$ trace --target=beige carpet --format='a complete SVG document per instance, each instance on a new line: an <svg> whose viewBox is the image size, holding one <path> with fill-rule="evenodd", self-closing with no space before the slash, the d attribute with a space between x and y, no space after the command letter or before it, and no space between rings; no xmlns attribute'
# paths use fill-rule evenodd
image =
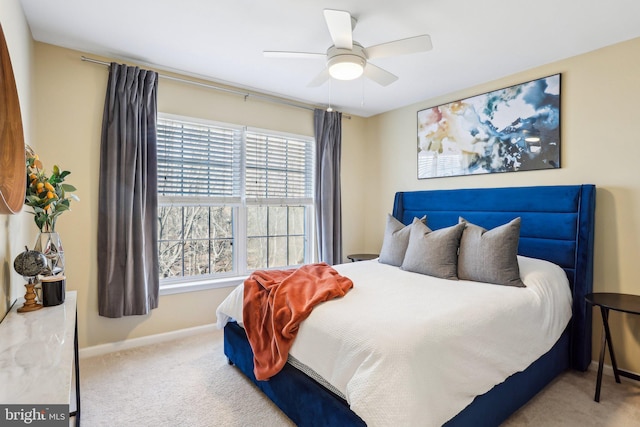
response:
<svg viewBox="0 0 640 427"><path fill-rule="evenodd" d="M80 360L82 411L82 425L86 427L170 426L193 427L230 426L289 426L294 424L235 368L228 365L222 351L222 332L216 331L173 341ZM536 426L624 427L640 426L640 383L623 378L621 384L616 384L612 377L604 377L600 404L593 402L595 373L568 372L564 374L504 423L507 427Z"/></svg>

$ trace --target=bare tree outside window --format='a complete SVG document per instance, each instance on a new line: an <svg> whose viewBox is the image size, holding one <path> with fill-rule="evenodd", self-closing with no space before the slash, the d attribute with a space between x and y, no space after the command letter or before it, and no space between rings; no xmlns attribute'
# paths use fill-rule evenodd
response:
<svg viewBox="0 0 640 427"><path fill-rule="evenodd" d="M305 223L306 211L304 206L250 206L246 209L248 213L247 224L247 235L248 255L247 260L248 268L253 269L273 268L297 265L305 263L305 233L306 227Z"/></svg>
<svg viewBox="0 0 640 427"><path fill-rule="evenodd" d="M213 273L228 272L233 271L233 232L232 207L211 207L193 206L181 207L172 206L159 208L159 249L160 271L161 277L191 276L206 275Z"/></svg>

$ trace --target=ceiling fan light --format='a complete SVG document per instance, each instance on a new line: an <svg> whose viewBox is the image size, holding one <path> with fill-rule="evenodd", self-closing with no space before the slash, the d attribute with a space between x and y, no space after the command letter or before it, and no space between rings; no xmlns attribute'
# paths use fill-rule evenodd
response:
<svg viewBox="0 0 640 427"><path fill-rule="evenodd" d="M334 78L340 80L352 80L358 78L363 74L365 62L364 59L356 55L338 55L329 59L328 66L329 74Z"/></svg>

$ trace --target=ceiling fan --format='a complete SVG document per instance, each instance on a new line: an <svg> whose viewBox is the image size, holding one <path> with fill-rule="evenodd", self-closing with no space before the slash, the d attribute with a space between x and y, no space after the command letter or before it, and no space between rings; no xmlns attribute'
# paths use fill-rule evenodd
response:
<svg viewBox="0 0 640 427"><path fill-rule="evenodd" d="M429 35L421 35L409 38L393 41L365 48L353 40L352 33L357 21L349 12L329 9L324 9L324 15L333 43L326 53L290 52L284 51L263 51L264 57L283 58L326 58L326 68L307 85L313 87L320 86L331 77L341 80L354 80L362 75L385 87L397 80L397 76L369 62L369 60L381 58L428 51L432 49L432 43Z"/></svg>

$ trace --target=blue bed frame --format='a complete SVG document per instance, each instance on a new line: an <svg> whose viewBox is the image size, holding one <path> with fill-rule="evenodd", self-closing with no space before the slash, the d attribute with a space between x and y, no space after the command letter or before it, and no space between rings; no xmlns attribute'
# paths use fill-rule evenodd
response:
<svg viewBox="0 0 640 427"><path fill-rule="evenodd" d="M566 271L573 295L573 315L570 324L551 350L522 372L514 374L485 394L477 397L471 404L448 422L445 426L497 426L536 394L559 374L569 368L586 371L591 361L591 311L586 308L584 296L592 291L595 197L596 193L594 185L513 187L505 188L398 192L395 197L393 215L406 225L414 218L426 215L429 227L437 229L456 224L459 216L488 229L505 223L516 217L522 217L518 254L547 260L559 265ZM289 365L268 381L257 381L253 374L253 356L243 329L233 322L225 326L224 351L230 363L234 364L299 426L365 426L364 422L350 410L347 403L301 372Z"/></svg>

